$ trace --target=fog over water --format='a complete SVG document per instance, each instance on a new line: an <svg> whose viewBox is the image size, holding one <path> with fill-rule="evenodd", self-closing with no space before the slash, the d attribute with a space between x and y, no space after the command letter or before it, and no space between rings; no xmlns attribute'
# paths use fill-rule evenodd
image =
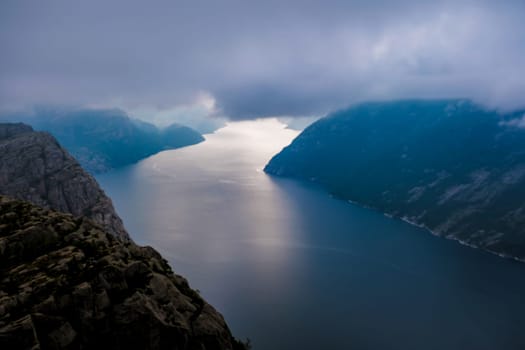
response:
<svg viewBox="0 0 525 350"><path fill-rule="evenodd" d="M251 339L255 349L524 349L525 341L522 333L525 328L525 265L462 246L456 242L435 237L423 230L334 198L320 189L308 184L268 176L262 170L267 161L298 134L274 119L231 123L209 136L204 143L178 150L159 153L132 166L98 176L99 181L116 206L134 240L155 247L168 259L176 272L187 277L192 287L200 290L203 296L223 314L237 337Z"/></svg>

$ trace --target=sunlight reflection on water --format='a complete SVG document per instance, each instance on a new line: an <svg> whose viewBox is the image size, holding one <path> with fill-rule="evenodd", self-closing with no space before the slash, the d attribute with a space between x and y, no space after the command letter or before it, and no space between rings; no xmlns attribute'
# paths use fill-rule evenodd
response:
<svg viewBox="0 0 525 350"><path fill-rule="evenodd" d="M251 338L257 349L467 349L524 349L525 309L525 273L524 266L438 238L405 223L333 198L317 188L290 180L268 177L262 170L267 161L298 134L274 119L259 121L234 122L206 137L206 141L195 146L159 153L132 166L99 176L99 180L114 202L133 238L139 243L154 246L170 261L175 271L187 277L193 287L202 291L204 297L222 312L237 336Z"/></svg>

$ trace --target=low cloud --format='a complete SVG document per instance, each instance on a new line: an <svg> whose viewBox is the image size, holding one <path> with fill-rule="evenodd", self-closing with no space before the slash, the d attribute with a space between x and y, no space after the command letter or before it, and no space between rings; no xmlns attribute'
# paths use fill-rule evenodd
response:
<svg viewBox="0 0 525 350"><path fill-rule="evenodd" d="M525 113L521 118L517 118L505 121L502 121L498 124L500 124L500 126L514 127L519 128L525 128Z"/></svg>
<svg viewBox="0 0 525 350"><path fill-rule="evenodd" d="M106 1L95 0L78 4L68 1L32 2L24 0L4 0L0 5L0 109L14 109L39 104L70 105L121 108L133 115L168 119L181 113L244 119L272 116L314 116L360 101L373 99L466 97L493 108L512 109L525 106L525 23L522 18L525 8L524 1L427 1L423 0L379 1L277 1L251 2L230 0L220 1ZM203 107L202 95L213 102L213 108Z"/></svg>

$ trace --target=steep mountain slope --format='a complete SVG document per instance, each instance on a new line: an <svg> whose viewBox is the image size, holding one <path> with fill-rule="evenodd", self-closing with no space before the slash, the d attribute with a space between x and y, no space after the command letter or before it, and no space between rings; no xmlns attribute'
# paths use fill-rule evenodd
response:
<svg viewBox="0 0 525 350"><path fill-rule="evenodd" d="M304 179L320 184L336 195L405 219L427 228L440 235L455 239L503 255L525 260L525 115L523 111L503 114L485 109L465 100L443 100L439 101L404 101L362 104L330 115L314 123L271 160L265 169L267 173Z"/></svg>
<svg viewBox="0 0 525 350"><path fill-rule="evenodd" d="M153 249L118 240L88 219L46 210L29 203L0 196L0 349L231 349L245 349L232 336L222 316L190 287L184 278L174 274L165 260Z"/></svg>
<svg viewBox="0 0 525 350"><path fill-rule="evenodd" d="M174 149L198 143L204 140L204 138L194 130L186 126L178 124L172 124L167 127L160 130L160 138L163 148L170 149Z"/></svg>
<svg viewBox="0 0 525 350"><path fill-rule="evenodd" d="M23 124L0 124L0 193L19 199L29 201L38 205L79 216L85 216L100 224L110 233L124 240L130 239L110 200L104 193L92 176L85 172L73 157L59 145L53 136L44 132L34 132L31 127Z"/></svg>
<svg viewBox="0 0 525 350"><path fill-rule="evenodd" d="M0 124L0 349L7 349L208 349L243 350L245 346L233 338L223 318L192 289L183 277L175 275L167 263L153 248L136 246L129 238L109 199L90 175L47 133L34 131L25 124ZM49 208L73 214L60 213Z"/></svg>
<svg viewBox="0 0 525 350"><path fill-rule="evenodd" d="M92 173L99 173L115 168L130 164L163 150L178 148L202 142L204 138L196 131L190 128L176 124L161 130L151 124L141 121L131 119L121 110L92 110L88 109L68 110L53 110L39 109L33 114L15 114L3 115L1 119L11 121L20 121L32 125L35 129L50 132L79 162L85 169Z"/></svg>

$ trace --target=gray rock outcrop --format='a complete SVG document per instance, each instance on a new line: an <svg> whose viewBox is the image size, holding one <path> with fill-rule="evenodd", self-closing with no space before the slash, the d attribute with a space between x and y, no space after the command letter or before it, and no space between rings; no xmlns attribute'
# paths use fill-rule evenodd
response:
<svg viewBox="0 0 525 350"><path fill-rule="evenodd" d="M152 247L140 247L130 241L122 241L104 231L103 227L86 218L55 212L29 203L0 196L0 349L193 349L197 350L216 349L243 350L245 346L233 338L222 316L190 287L184 278L173 273L167 262Z"/></svg>
<svg viewBox="0 0 525 350"><path fill-rule="evenodd" d="M21 123L15 124L6 123L0 125L0 193L15 198L29 201L38 205L78 216L85 216L102 225L106 231L123 240L130 239L121 220L116 213L111 201L104 193L93 177L83 170L76 160L65 150L58 143L54 137L45 132L36 132L29 126Z"/></svg>

